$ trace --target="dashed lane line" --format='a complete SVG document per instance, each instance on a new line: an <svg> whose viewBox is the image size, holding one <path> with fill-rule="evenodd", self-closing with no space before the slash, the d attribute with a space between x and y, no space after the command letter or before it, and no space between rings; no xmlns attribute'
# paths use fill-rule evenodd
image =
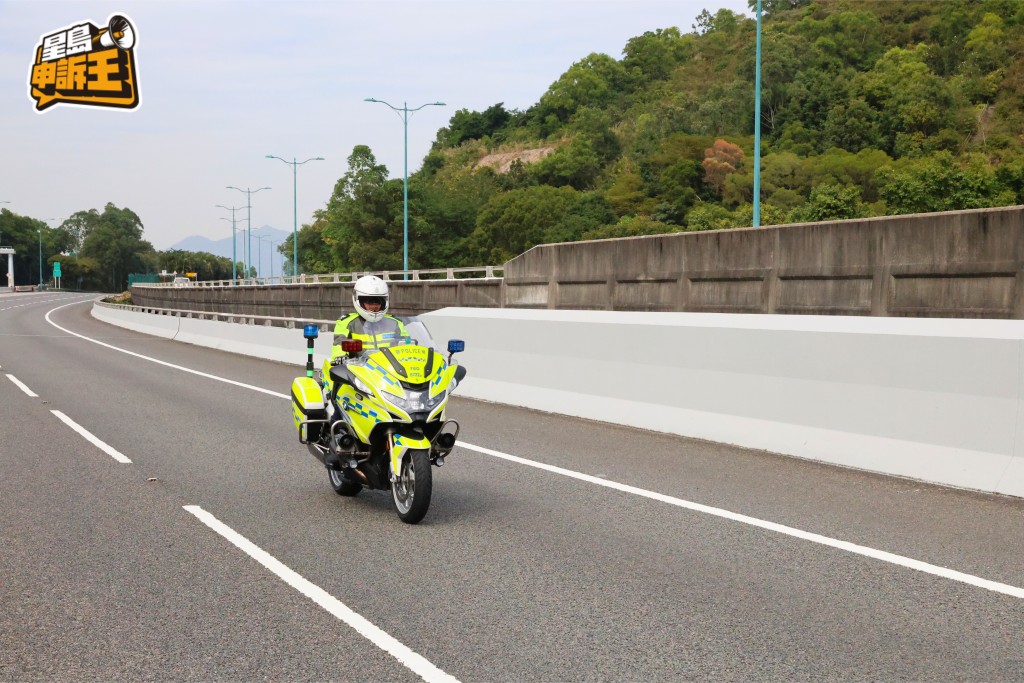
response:
<svg viewBox="0 0 1024 683"><path fill-rule="evenodd" d="M502 459L611 489L697 512L714 516L874 559L1024 600L1024 588L998 582L888 552L817 534L748 516L589 475L571 470L515 456L461 441L457 446L485 455ZM290 395L272 391L189 369L103 343L65 329L50 320L50 313L64 306L50 310L46 315L46 320L59 329L75 336L102 346L166 366L219 381L290 400Z"/></svg>

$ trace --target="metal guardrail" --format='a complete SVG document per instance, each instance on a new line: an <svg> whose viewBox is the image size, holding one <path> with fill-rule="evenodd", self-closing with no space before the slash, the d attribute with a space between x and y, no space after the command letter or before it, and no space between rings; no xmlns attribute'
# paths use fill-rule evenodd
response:
<svg viewBox="0 0 1024 683"><path fill-rule="evenodd" d="M437 269L385 271L368 271L349 273L315 274L310 275L262 277L233 280L201 281L192 282L184 287L204 287L208 288L298 285L314 285L318 284L352 282L365 275L378 275L386 281L415 281L438 280L479 279L500 279L504 273L504 266L484 266ZM134 283L132 287L178 288L182 285L175 285L171 282L163 283Z"/></svg>
<svg viewBox="0 0 1024 683"><path fill-rule="evenodd" d="M159 315L225 322L247 325L273 327L281 327L289 329L295 329L300 328L307 324L317 324L322 332L333 331L336 320L311 319L231 313L226 313L160 308L96 301L94 305L113 309ZM163 287L163 283L146 283L151 286L155 284Z"/></svg>

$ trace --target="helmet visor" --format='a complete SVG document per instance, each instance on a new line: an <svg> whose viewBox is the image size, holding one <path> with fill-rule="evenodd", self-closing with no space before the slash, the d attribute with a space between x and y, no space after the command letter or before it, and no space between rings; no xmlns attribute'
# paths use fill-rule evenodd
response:
<svg viewBox="0 0 1024 683"><path fill-rule="evenodd" d="M387 298L382 296L359 296L358 299L360 305L365 308L369 305L375 304L382 309L387 305Z"/></svg>

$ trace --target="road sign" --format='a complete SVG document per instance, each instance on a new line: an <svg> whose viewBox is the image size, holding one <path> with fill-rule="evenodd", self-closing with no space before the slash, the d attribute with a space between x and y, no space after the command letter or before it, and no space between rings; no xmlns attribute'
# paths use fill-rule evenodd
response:
<svg viewBox="0 0 1024 683"><path fill-rule="evenodd" d="M53 277L56 278L61 277L61 271L60 262L53 262Z"/></svg>

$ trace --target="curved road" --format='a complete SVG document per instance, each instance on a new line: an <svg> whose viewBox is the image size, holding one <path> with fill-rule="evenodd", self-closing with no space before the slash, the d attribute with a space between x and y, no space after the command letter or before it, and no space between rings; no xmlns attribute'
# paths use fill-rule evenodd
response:
<svg viewBox="0 0 1024 683"><path fill-rule="evenodd" d="M0 294L0 680L435 681L1024 680L1024 501L937 487L731 447L469 400L454 400L449 412L463 424L462 445L436 473L432 509L418 527L399 523L387 494L371 492L346 500L331 492L323 469L296 440L286 396L299 368L156 339L97 322L89 315L91 296L58 293ZM304 343L296 332L296 363L304 361Z"/></svg>

